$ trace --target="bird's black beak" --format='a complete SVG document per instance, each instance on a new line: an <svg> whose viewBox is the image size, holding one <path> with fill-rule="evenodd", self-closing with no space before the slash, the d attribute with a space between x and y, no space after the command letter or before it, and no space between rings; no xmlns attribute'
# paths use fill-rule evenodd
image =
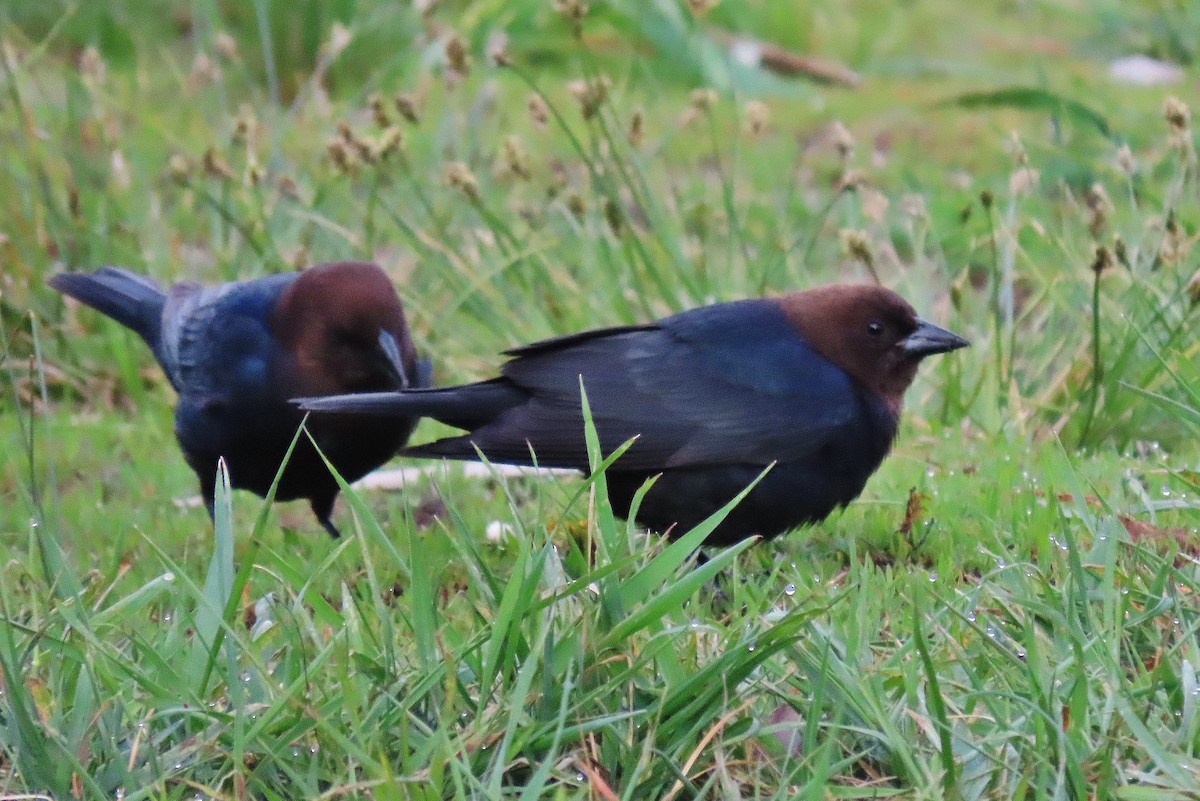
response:
<svg viewBox="0 0 1200 801"><path fill-rule="evenodd" d="M378 338L378 344L381 352L386 361L386 367L398 384L399 389L406 389L409 385L409 378L404 366L401 352L394 336L389 331L381 331Z"/></svg>
<svg viewBox="0 0 1200 801"><path fill-rule="evenodd" d="M917 319L918 326L913 332L899 342L899 346L907 356L918 359L930 355L948 352L969 346L969 341L947 330L926 321Z"/></svg>

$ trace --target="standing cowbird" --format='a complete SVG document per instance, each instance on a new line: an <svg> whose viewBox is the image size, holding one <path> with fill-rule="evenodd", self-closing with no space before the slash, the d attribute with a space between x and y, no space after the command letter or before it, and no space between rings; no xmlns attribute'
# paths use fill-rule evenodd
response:
<svg viewBox="0 0 1200 801"><path fill-rule="evenodd" d="M470 433L401 450L402 455L477 459L476 447L491 461L523 465L546 466L588 469L579 386L581 376L604 455L633 437L637 441L606 470L610 498L617 513L628 518L633 496L649 477L660 476L636 510L637 522L670 535L682 534L727 503L769 465L775 466L710 535L706 544L728 544L756 533L768 538L802 524L818 521L858 496L887 453L896 434L903 397L923 357L965 347L967 340L918 318L910 305L893 292L878 287L835 285L768 299L747 300L694 309L650 324L597 330L551 339L513 350L498 378L457 387L305 399L299 405L309 411L394 417L429 416Z"/></svg>
<svg viewBox="0 0 1200 801"><path fill-rule="evenodd" d="M304 271L206 287L192 282L177 283L164 293L152 280L117 267L104 267L92 273L63 273L50 278L49 285L134 330L148 345L178 394L174 430L186 460L198 476L207 510L213 515L217 460L225 458L232 486L266 496L304 416L288 399L294 396L409 389L429 385L430 363L417 360L397 293L382 270L372 263L341 262L316 266ZM417 418L394 414L383 424L351 418L314 420L309 429L326 456L346 480L353 481L390 459L410 436ZM308 499L319 522L335 539L340 534L330 519L339 486L307 437L301 436L277 487L276 500Z"/></svg>

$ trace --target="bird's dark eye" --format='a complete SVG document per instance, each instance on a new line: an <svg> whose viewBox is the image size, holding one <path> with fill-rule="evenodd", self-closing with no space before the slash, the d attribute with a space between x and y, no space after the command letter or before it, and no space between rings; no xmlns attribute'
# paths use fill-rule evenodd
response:
<svg viewBox="0 0 1200 801"><path fill-rule="evenodd" d="M868 323L867 330L868 334L873 337L878 337L883 333L884 329L883 324L877 321L872 321Z"/></svg>

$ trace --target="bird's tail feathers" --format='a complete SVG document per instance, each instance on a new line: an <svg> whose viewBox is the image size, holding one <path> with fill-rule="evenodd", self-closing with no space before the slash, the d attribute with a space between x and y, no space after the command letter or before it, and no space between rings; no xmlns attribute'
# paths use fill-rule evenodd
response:
<svg viewBox="0 0 1200 801"><path fill-rule="evenodd" d="M155 347L160 335L162 313L166 297L162 289L150 279L121 268L107 266L90 273L59 273L48 281L53 288L106 315L139 334L151 347Z"/></svg>
<svg viewBox="0 0 1200 801"><path fill-rule="evenodd" d="M299 398L291 399L302 411L320 414L344 414L388 417L421 415L414 408L413 396L418 393L406 392L375 392Z"/></svg>
<svg viewBox="0 0 1200 801"><path fill-rule="evenodd" d="M429 417L458 428L473 429L489 422L499 415L528 398L527 394L502 378L478 383L451 387L423 389L412 389L395 392L365 393L293 399L301 410L320 414L345 414L390 417Z"/></svg>

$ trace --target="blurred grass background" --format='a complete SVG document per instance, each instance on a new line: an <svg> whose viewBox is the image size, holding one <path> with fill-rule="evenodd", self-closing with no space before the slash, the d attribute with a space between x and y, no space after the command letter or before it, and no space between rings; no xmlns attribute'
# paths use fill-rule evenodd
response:
<svg viewBox="0 0 1200 801"><path fill-rule="evenodd" d="M1186 103L1195 95L1200 12L1188 2L675 2L210 2L47 3L1 7L0 342L5 391L0 395L0 668L0 788L86 798L832 797L1177 798L1193 791L1199 738L1195 603L1200 382L1195 336L1197 199L1195 137ZM50 272L118 263L165 281L241 279L343 257L376 259L394 278L440 383L489 376L503 348L581 328L644 321L684 307L837 281L882 281L975 346L925 367L910 395L897 451L847 512L766 546L722 553L704 574L660 543L610 520L582 480L475 479L452 467L340 506L361 535L330 543L298 506L271 508L241 493L213 532L171 435L171 390L136 337L46 289ZM1174 85L1145 87L1114 80L1113 60L1137 53L1175 65Z"/></svg>

